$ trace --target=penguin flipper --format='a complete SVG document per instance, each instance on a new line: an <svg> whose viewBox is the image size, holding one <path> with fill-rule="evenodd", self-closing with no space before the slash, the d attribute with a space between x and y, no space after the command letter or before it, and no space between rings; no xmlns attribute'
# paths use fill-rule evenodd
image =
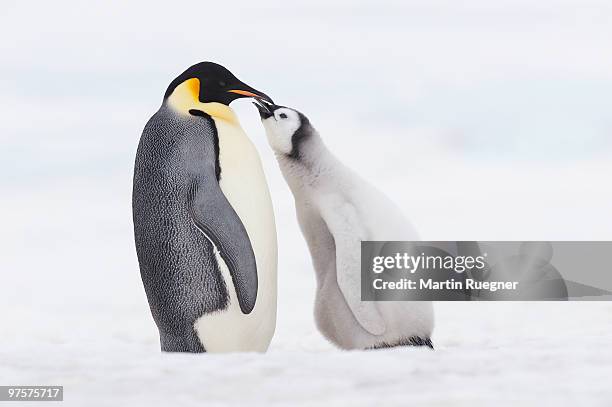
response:
<svg viewBox="0 0 612 407"><path fill-rule="evenodd" d="M256 260L252 246L246 230L241 220L219 187L213 168L210 174L200 176L193 181L189 203L189 211L195 224L215 246L228 268L233 281L241 311L245 314L249 314L254 308L257 296L258 284Z"/></svg>
<svg viewBox="0 0 612 407"><path fill-rule="evenodd" d="M355 208L349 203L336 202L332 201L323 203L321 214L330 231L334 238L336 253L336 276L338 285L350 309L358 322L365 330L374 335L382 335L386 330L386 324L374 301L361 301L361 240L366 240L364 231L361 231L360 222Z"/></svg>

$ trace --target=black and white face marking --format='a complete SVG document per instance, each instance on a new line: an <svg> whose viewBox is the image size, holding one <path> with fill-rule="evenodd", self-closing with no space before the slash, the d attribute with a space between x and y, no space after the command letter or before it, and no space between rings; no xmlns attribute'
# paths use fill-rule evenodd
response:
<svg viewBox="0 0 612 407"><path fill-rule="evenodd" d="M275 152L288 156L295 159L300 159L300 154L299 150L301 142L310 135L312 130L308 119L302 113L290 108L265 103L255 103L260 113L260 116L266 132L269 144Z"/></svg>

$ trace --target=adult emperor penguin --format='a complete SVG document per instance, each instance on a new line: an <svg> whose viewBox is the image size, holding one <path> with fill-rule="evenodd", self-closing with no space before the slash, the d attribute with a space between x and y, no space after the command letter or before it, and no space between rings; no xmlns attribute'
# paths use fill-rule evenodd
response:
<svg viewBox="0 0 612 407"><path fill-rule="evenodd" d="M269 191L258 153L242 129L236 115L228 105L237 98L248 97L272 101L269 97L243 83L224 67L209 61L191 66L171 82L166 91L160 108L147 123L140 140L135 162L133 196L133 215L136 247L143 282L153 317L158 327L162 352L203 352L266 351L275 330L277 286L277 247L275 221Z"/></svg>
<svg viewBox="0 0 612 407"><path fill-rule="evenodd" d="M343 349L367 349L408 345L433 347L430 339L433 328L433 308L431 302L362 302L360 296L360 242L364 240L416 240L416 233L399 209L382 193L344 166L326 147L306 116L294 109L258 102L257 106L271 146L275 153L282 172L294 196L298 221L309 248L316 274L317 286L315 305L315 317L318 328L327 339Z"/></svg>

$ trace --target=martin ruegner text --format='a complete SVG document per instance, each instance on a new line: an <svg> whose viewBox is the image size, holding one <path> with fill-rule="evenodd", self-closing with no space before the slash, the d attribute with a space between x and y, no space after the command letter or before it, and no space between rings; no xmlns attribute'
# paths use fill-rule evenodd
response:
<svg viewBox="0 0 612 407"><path fill-rule="evenodd" d="M382 279L373 279L373 288L376 290L452 290L463 291L464 289L473 290L484 290L494 292L500 290L516 290L519 282L513 281L509 282L499 281L482 281L471 279L467 279L463 281L456 281L452 279L441 281L436 281L432 279L420 279L416 281L404 278L396 281L385 281Z"/></svg>

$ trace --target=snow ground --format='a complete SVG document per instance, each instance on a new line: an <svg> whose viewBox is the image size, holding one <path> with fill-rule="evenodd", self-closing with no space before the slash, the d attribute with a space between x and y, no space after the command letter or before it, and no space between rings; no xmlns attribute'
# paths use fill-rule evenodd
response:
<svg viewBox="0 0 612 407"><path fill-rule="evenodd" d="M294 219L291 197L267 151L262 149L275 201L280 241L279 294L279 315L276 334L268 354L198 355L162 355L139 278L131 231L129 163L119 176L102 175L94 181L78 178L27 189L14 188L8 196L2 215L3 283L0 289L3 328L0 334L0 377L3 384L64 384L66 404L78 406L222 405L226 404L335 405L413 405L610 405L612 394L608 379L612 373L612 303L599 302L545 303L436 303L435 351L414 348L344 353L333 348L315 330L312 315L314 280L306 250ZM421 176L411 184L421 192L415 200L404 189L390 188L399 180L389 179L383 185L413 216L425 239L554 239L585 238L610 240L609 191L600 188L610 172L594 161L563 168L511 167L489 162L485 176L491 181L490 198L480 203L469 194L456 192L453 179L473 179L477 166L455 158L427 156L412 162ZM522 185L513 189L529 195L553 175L565 182L553 183L525 203L504 195L503 185ZM394 162L380 157L372 166L388 174ZM350 160L358 160L368 149L355 149ZM451 179L448 170L436 175L443 165L453 162ZM582 197L578 203L565 193L571 189ZM410 172L396 177L410 179Z"/></svg>
<svg viewBox="0 0 612 407"><path fill-rule="evenodd" d="M310 333L294 331L295 344L282 346L277 340L269 354L199 355L159 355L151 337L131 338L113 337L103 341L95 340L78 343L74 340L44 344L27 341L9 349L10 355L0 369L1 376L18 383L60 383L64 384L66 404L75 406L226 405L277 403L281 405L466 405L609 405L612 396L609 381L612 353L608 350L611 337L609 326L612 309L611 304L575 303L571 304L467 304L438 306L440 328L436 336L437 349L433 352L422 349L402 349L365 352L341 352L329 349Z"/></svg>

